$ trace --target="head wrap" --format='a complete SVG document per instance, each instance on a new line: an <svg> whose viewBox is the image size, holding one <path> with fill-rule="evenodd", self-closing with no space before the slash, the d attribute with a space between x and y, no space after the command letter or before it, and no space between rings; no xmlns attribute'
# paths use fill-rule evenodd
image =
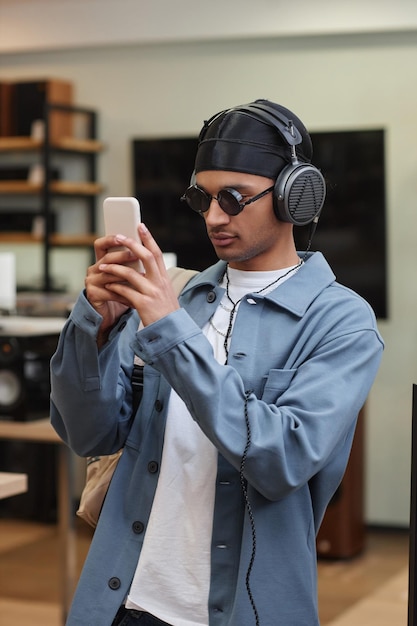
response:
<svg viewBox="0 0 417 626"><path fill-rule="evenodd" d="M259 104L265 106L291 121L301 136L302 140L296 147L297 159L301 162L311 162L312 154L312 146L311 139L304 125L298 117L288 109L280 105L267 100L257 100L249 105L243 105L222 111L214 116L204 124L200 134L195 163L195 173L206 170L224 170L249 173L267 177L275 180L283 168L291 162L291 148L278 129L281 123L271 121L271 116L251 109L251 105Z"/></svg>

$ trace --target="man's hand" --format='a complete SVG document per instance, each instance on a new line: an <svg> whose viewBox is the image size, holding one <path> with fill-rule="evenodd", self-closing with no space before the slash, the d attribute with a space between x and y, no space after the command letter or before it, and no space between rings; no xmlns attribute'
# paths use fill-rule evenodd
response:
<svg viewBox="0 0 417 626"><path fill-rule="evenodd" d="M121 235L100 238L96 241L95 246L97 263L89 268L86 280L87 297L94 308L103 316L102 331L110 330L120 316L129 308L136 308L144 326L156 321L180 307L166 270L162 252L143 222L139 227L139 232L142 244ZM141 259L146 273L141 274L127 264L135 259ZM121 246L126 249L114 251L110 248Z"/></svg>

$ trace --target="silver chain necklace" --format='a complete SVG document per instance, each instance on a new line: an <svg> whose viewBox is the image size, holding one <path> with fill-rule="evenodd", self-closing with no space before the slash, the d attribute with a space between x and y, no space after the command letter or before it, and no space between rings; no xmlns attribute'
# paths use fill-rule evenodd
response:
<svg viewBox="0 0 417 626"><path fill-rule="evenodd" d="M223 337L226 337L226 333L218 329L215 325L213 321L212 316L209 320L209 322L210 326L214 329L217 334Z"/></svg>

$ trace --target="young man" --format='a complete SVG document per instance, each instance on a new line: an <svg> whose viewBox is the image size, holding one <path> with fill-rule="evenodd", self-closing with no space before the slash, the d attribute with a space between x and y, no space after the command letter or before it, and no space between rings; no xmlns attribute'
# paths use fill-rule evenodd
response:
<svg viewBox="0 0 417 626"><path fill-rule="evenodd" d="M293 223L315 225L326 194L321 174L311 164L311 139L299 118L280 105L262 100L221 112L205 123L200 135L193 181L183 198L202 216L220 262L191 279L178 301L167 275L160 249L144 225L140 226L141 245L123 237L106 236L95 241L96 263L88 269L85 286L64 329L52 365L52 423L60 435L79 456L109 454L124 448L110 487L72 605L68 626L160 625L181 626L318 626L315 538L326 507L341 480L349 456L357 415L366 399L380 363L383 346L371 308L363 299L338 283L321 253L296 252L293 236ZM135 355L145 363L143 397L137 413L133 416L131 375ZM146 273L140 274L126 264L135 257L141 259ZM123 244L125 251L112 249Z"/></svg>

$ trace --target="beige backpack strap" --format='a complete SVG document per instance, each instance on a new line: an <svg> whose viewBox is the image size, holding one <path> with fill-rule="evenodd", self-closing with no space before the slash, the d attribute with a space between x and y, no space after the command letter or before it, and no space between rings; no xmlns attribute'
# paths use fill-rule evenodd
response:
<svg viewBox="0 0 417 626"><path fill-rule="evenodd" d="M169 267L167 271L175 291L176 295L179 296L181 292L186 285L192 277L198 273L196 270L192 270L178 267Z"/></svg>

